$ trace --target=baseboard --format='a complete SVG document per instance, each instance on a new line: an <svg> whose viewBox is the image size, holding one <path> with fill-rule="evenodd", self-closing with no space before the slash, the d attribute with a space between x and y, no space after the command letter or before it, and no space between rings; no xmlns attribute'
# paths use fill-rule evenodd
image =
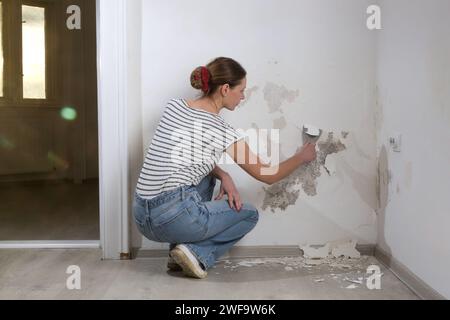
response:
<svg viewBox="0 0 450 320"><path fill-rule="evenodd" d="M418 296L422 299L427 300L448 300L440 294L421 279L417 276L404 265L389 254L384 251L380 247L376 246L374 252L375 258L383 264L401 281L408 287Z"/></svg>
<svg viewBox="0 0 450 320"><path fill-rule="evenodd" d="M303 252L299 246L235 246L230 249L229 253L221 258L220 260L229 259L256 258L274 258L279 257L302 256ZM168 256L168 250L164 249L145 249L133 248L132 253L132 258L159 258ZM373 256L374 254L375 245L368 244L366 245L357 245L356 248L362 255L366 255Z"/></svg>

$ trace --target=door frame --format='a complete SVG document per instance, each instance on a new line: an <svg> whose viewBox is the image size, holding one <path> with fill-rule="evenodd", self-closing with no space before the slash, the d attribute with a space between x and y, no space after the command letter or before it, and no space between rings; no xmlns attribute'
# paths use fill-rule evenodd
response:
<svg viewBox="0 0 450 320"><path fill-rule="evenodd" d="M94 248L102 248L102 259L119 259L130 258L129 193L128 188L129 174L127 120L127 54L126 50L127 36L126 21L127 11L126 0L96 0L97 52L98 112L99 162L99 182L100 240L72 241L0 241L0 249L11 249Z"/></svg>
<svg viewBox="0 0 450 320"><path fill-rule="evenodd" d="M97 59L98 93L99 135L99 184L100 206L100 242L103 253L103 259L121 259L130 257L129 196L128 185L129 177L127 119L127 53L126 49L127 37L126 19L127 13L126 0L97 0Z"/></svg>

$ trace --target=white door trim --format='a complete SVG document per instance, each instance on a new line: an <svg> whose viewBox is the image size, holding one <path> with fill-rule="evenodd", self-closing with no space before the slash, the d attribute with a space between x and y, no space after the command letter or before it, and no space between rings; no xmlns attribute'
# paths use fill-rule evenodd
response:
<svg viewBox="0 0 450 320"><path fill-rule="evenodd" d="M122 255L129 255L130 251L129 222L128 203L129 203L128 188L129 167L128 162L127 131L127 92L126 17L127 13L126 0L97 0L97 39L98 93L99 123L99 167L100 221L100 240L104 259L120 259Z"/></svg>

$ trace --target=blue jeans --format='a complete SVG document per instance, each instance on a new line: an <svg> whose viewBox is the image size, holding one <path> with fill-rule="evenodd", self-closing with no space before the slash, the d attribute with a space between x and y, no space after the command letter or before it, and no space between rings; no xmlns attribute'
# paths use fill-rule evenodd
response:
<svg viewBox="0 0 450 320"><path fill-rule="evenodd" d="M136 192L133 207L134 218L139 231L147 238L153 241L170 243L170 250L177 244L185 244L197 258L205 269L211 268L215 263L217 259L255 227L259 216L256 207L248 203L243 203L241 210L238 212L230 207L227 199L211 201L216 181L215 177L208 175L196 186L183 186L163 193L149 200L141 198Z"/></svg>

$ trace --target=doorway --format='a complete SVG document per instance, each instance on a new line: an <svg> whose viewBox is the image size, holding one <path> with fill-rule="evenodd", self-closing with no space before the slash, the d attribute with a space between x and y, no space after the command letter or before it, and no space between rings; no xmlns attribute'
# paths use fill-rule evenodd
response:
<svg viewBox="0 0 450 320"><path fill-rule="evenodd" d="M92 240L98 242L100 238L99 197L99 160L97 82L96 15L96 0L0 0L1 35L0 48L0 241L52 241L59 242Z"/></svg>

